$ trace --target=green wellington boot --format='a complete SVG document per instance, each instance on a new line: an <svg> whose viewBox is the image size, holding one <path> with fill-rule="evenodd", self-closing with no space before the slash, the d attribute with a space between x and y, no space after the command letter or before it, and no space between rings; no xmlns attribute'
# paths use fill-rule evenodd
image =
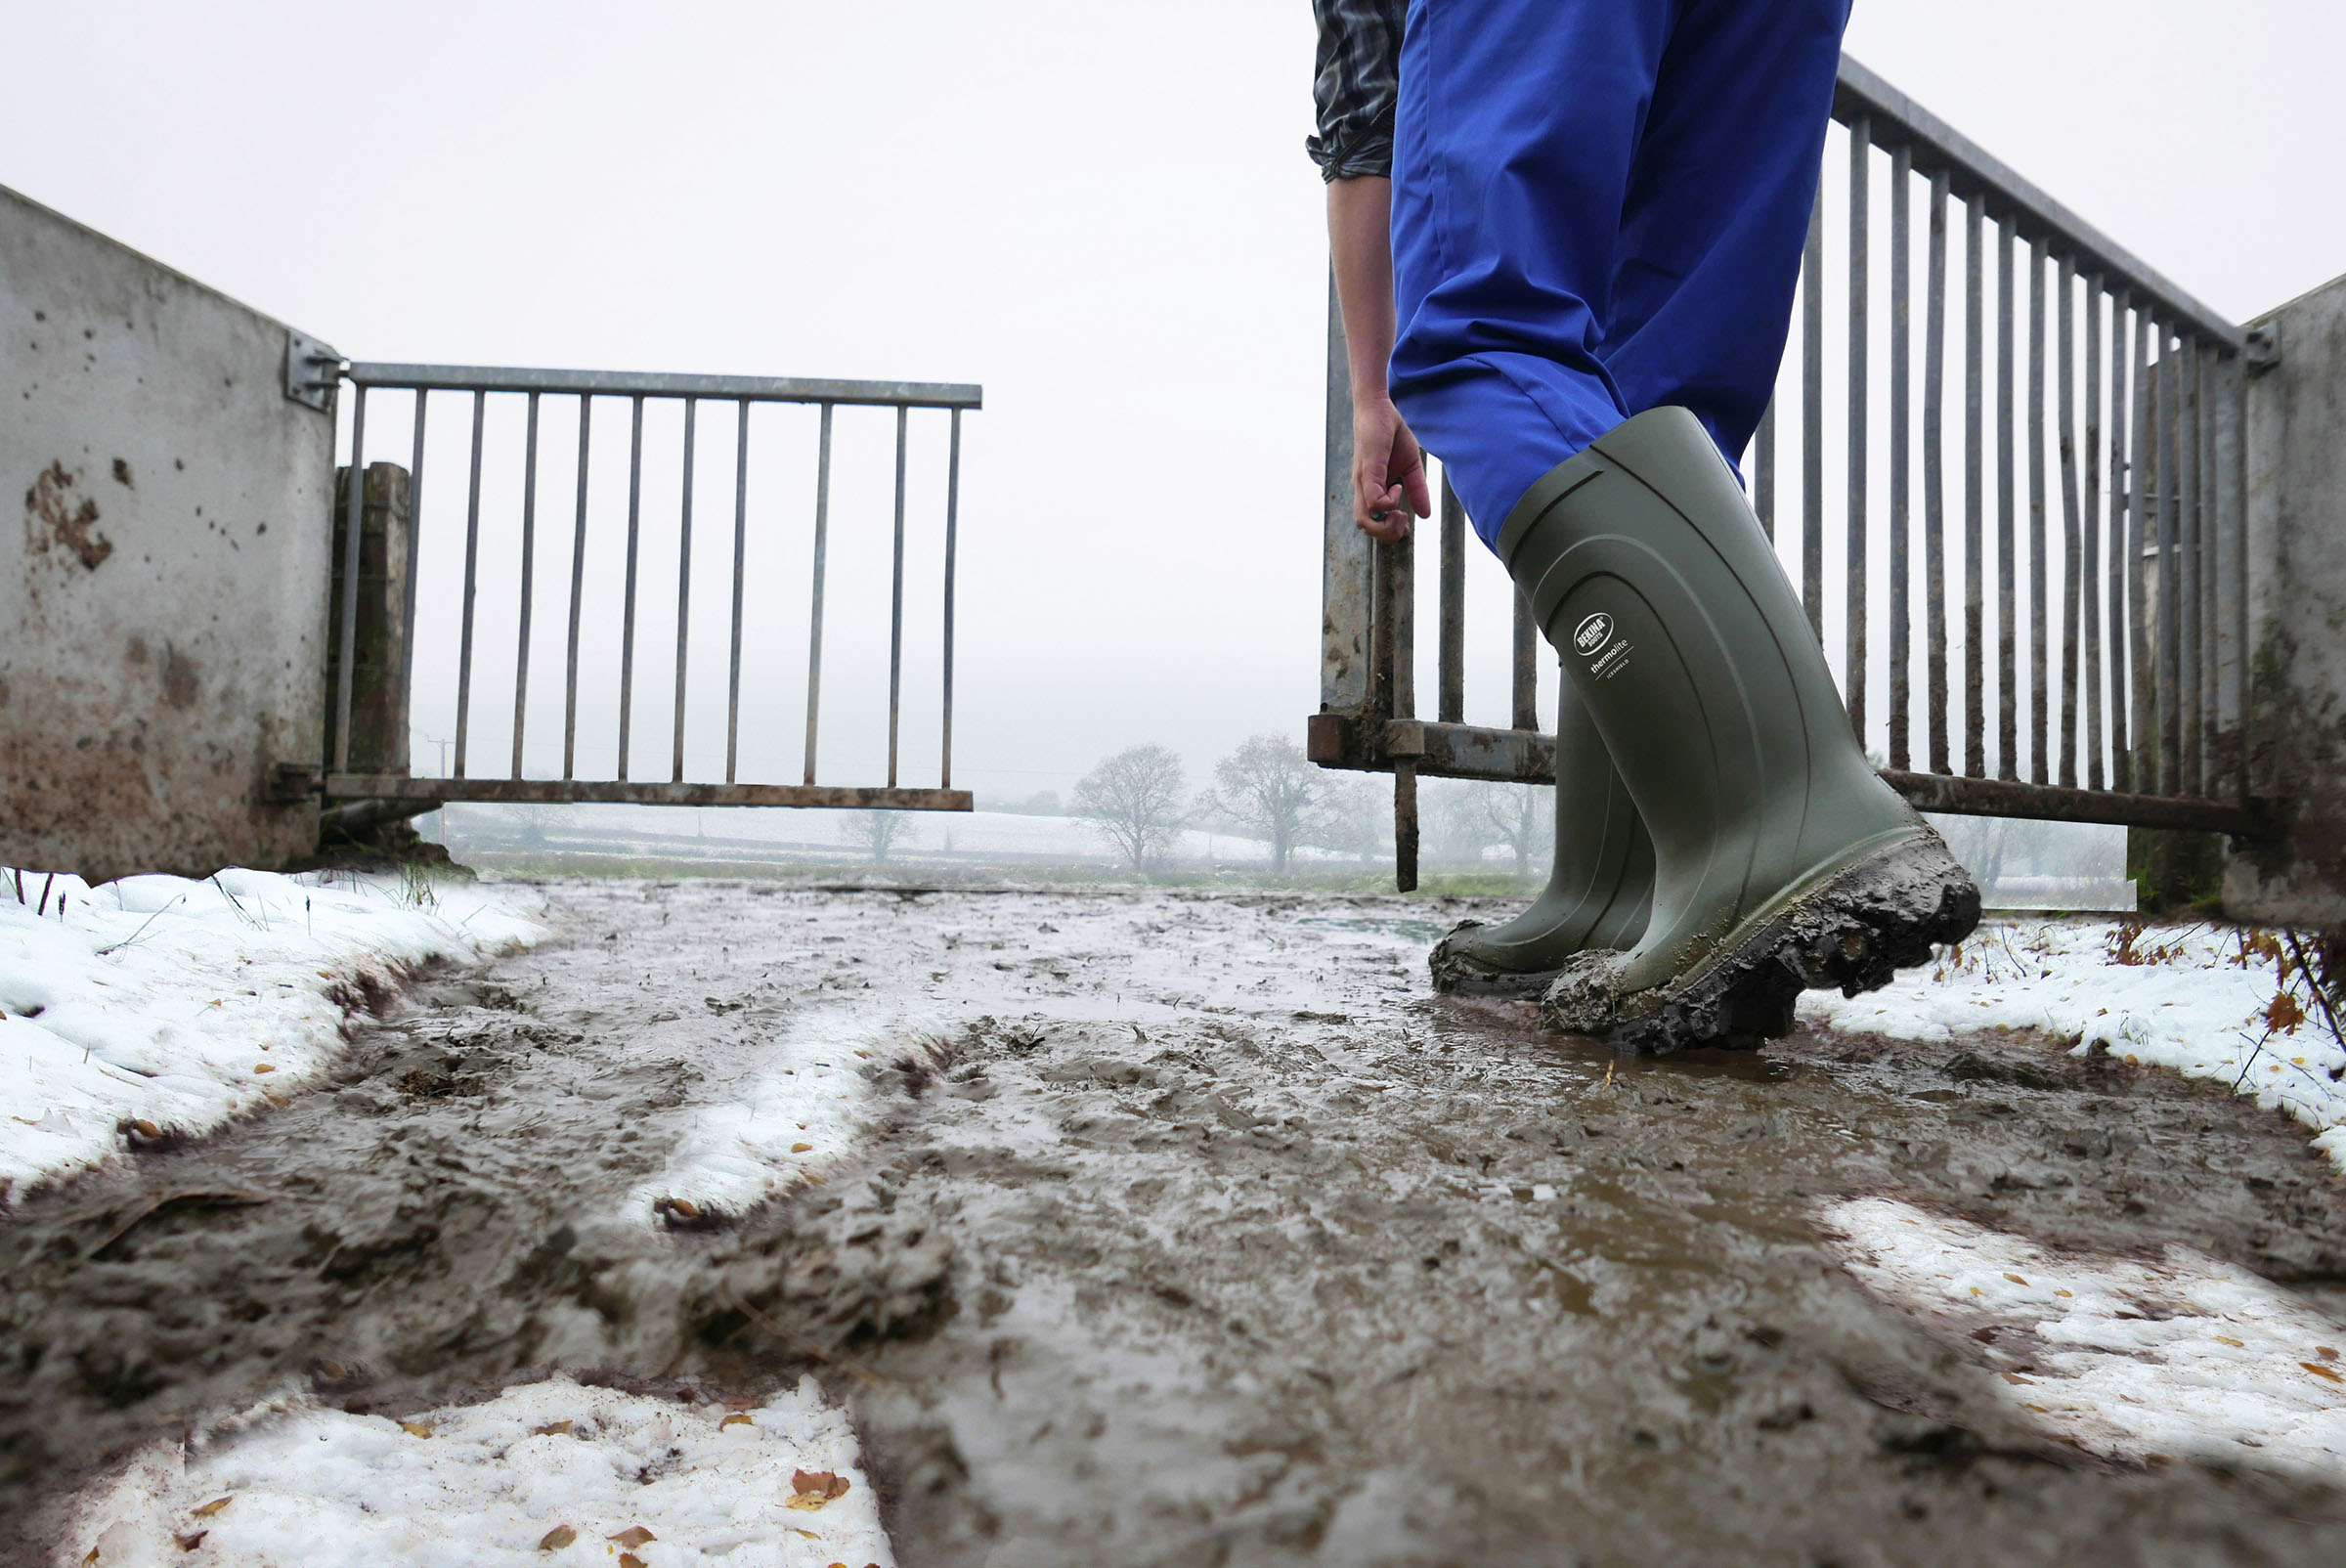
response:
<svg viewBox="0 0 2346 1568"><path fill-rule="evenodd" d="M1875 774L1859 748L1816 639L1736 480L1694 416L1668 407L1634 416L1548 474L1518 503L1500 532L1499 552L1565 664L1655 844L1656 883L1647 930L1628 951L1585 952L1567 963L1542 1001L1550 1026L1606 1037L1617 1050L1658 1053L1700 1044L1751 1045L1791 1031L1796 995L1805 986L1840 985L1848 995L1875 988L1977 925L1978 890L1933 831Z"/></svg>
<svg viewBox="0 0 2346 1568"><path fill-rule="evenodd" d="M1430 959L1435 987L1443 992L1535 997L1544 991L1566 960L1585 950L1626 948L1637 940L1646 928L1654 888L1654 847L1587 709L1567 683L1560 697L1556 741L1555 848L1550 879L1544 891L1522 914L1497 927L1471 920L1461 922L1436 945Z"/></svg>

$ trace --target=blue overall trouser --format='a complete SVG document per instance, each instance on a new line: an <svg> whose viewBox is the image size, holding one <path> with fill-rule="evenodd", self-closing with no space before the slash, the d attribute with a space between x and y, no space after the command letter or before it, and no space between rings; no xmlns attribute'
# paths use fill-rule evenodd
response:
<svg viewBox="0 0 2346 1568"><path fill-rule="evenodd" d="M1691 410L1734 465L1764 413L1780 364L1819 167L1849 0L1410 0L1396 113L1392 233L1399 331L1390 369L1393 399L1420 441L1439 457L1486 544L1533 483L1631 414L1673 404Z"/></svg>

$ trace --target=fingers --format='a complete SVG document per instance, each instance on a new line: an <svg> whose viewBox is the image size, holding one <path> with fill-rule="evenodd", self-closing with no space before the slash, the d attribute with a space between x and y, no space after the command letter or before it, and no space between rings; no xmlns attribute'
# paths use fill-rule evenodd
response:
<svg viewBox="0 0 2346 1568"><path fill-rule="evenodd" d="M1391 542L1409 537L1411 530L1409 514L1405 509L1403 486L1382 485L1363 474L1355 479L1355 523L1362 531L1379 540Z"/></svg>
<svg viewBox="0 0 2346 1568"><path fill-rule="evenodd" d="M1404 481L1411 508L1417 517L1431 516L1432 504L1429 483L1422 464L1413 465Z"/></svg>

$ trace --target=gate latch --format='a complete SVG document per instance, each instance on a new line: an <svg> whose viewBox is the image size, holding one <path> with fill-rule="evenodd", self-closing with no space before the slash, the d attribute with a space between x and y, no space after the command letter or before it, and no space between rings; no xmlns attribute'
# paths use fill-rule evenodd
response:
<svg viewBox="0 0 2346 1568"><path fill-rule="evenodd" d="M297 331L287 329L284 372L284 394L287 399L322 412L326 410L332 393L339 381L344 361L338 352L320 341Z"/></svg>

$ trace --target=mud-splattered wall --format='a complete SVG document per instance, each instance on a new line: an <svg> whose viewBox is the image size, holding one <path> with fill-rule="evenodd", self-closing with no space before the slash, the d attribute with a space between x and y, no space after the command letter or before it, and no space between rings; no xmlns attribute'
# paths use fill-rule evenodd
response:
<svg viewBox="0 0 2346 1568"><path fill-rule="evenodd" d="M2235 845L2226 864L2224 906L2236 918L2346 928L2346 278L2282 306L2257 324L2275 329L2279 358L2248 383L2247 519L2252 676L2249 745L2252 792L2271 803L2279 834L2270 842Z"/></svg>
<svg viewBox="0 0 2346 1568"><path fill-rule="evenodd" d="M201 875L227 864L278 866L315 848L316 806L268 801L275 763L321 762L333 419L284 397L285 327L2 188L0 192L0 499L22 512L0 578L0 864L76 872L94 880L152 869Z"/></svg>

